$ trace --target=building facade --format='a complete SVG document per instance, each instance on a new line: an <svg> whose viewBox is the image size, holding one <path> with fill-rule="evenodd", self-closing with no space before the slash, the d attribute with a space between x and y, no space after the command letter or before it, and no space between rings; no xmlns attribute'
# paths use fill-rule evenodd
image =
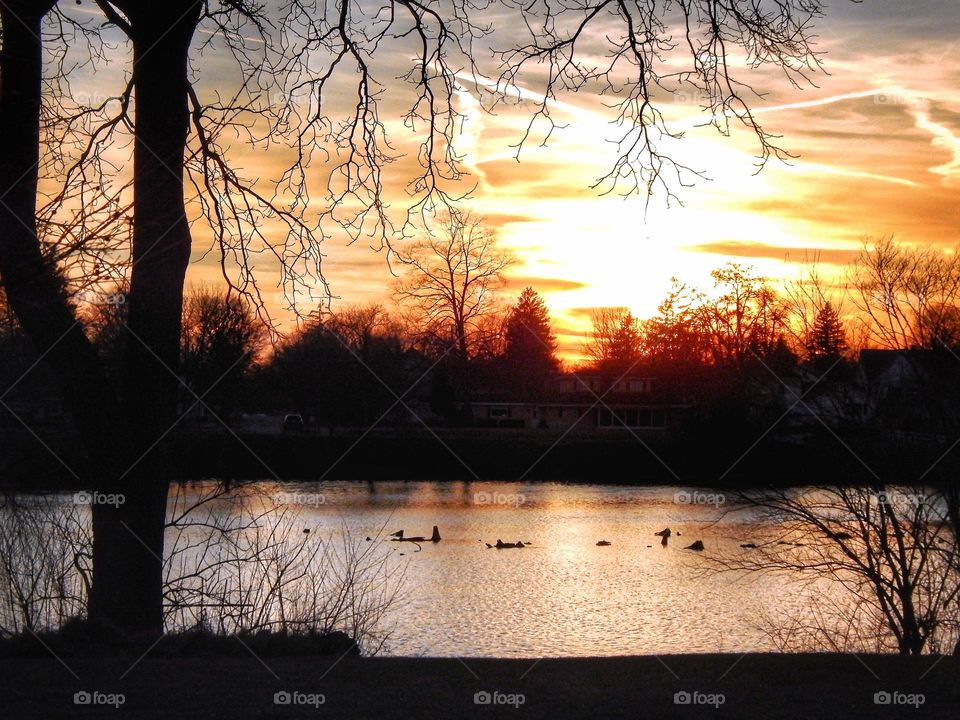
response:
<svg viewBox="0 0 960 720"><path fill-rule="evenodd" d="M571 374L558 375L550 380L541 400L534 402L521 402L485 400L470 403L473 425L477 427L490 427L562 430L576 429L665 431L678 427L690 405L675 396L655 378L627 376L615 378L598 375Z"/></svg>

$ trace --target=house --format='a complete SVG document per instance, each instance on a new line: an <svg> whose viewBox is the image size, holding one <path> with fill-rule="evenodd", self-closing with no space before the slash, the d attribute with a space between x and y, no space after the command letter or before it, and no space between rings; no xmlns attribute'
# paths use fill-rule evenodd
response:
<svg viewBox="0 0 960 720"><path fill-rule="evenodd" d="M654 378L629 376L616 378L599 375L581 375L571 373L556 376L549 381L541 399L535 402L498 401L487 399L470 403L474 425L478 427L501 427L562 430L576 429L664 431L679 426L684 413L691 405L675 396L669 387L662 385Z"/></svg>
<svg viewBox="0 0 960 720"><path fill-rule="evenodd" d="M773 405L777 414L784 413L778 422L774 432L778 437L793 436L798 439L804 438L811 432L821 433L825 427L837 430L863 425L863 392L857 379L856 365L844 362L825 367L799 365L784 375L774 379L777 385L773 386L779 396Z"/></svg>
<svg viewBox="0 0 960 720"><path fill-rule="evenodd" d="M864 422L880 424L894 431L929 436L953 435L960 424L960 358L948 350L865 350L861 352L857 369L857 384L862 397L862 414Z"/></svg>

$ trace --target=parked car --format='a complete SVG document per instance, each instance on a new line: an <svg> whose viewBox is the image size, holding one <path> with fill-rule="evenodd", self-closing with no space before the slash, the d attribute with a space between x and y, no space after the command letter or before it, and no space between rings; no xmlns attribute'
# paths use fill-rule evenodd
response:
<svg viewBox="0 0 960 720"><path fill-rule="evenodd" d="M283 432L299 432L303 431L305 424L302 415L296 413L285 415L282 424L282 428Z"/></svg>

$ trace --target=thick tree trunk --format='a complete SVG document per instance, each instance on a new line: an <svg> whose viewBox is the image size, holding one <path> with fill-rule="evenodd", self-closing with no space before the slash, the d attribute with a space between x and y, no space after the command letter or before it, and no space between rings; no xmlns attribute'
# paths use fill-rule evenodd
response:
<svg viewBox="0 0 960 720"><path fill-rule="evenodd" d="M135 194L132 263L122 383L123 411L134 440L134 463L117 482L117 491L126 494L126 502L120 506L94 505L94 573L90 611L92 621L110 624L133 636L155 636L163 632L162 574L163 540L169 477L162 439L177 420L179 353L184 278L190 254L191 236L184 209L183 166L189 118L187 100L189 47L201 6L193 2L132 4L126 11L133 31L135 115L134 190Z"/></svg>
<svg viewBox="0 0 960 720"><path fill-rule="evenodd" d="M49 0L15 1L0 3L4 53L0 59L0 136L3 146L0 156L0 273L9 304L18 318L23 329L60 380L60 387L88 453L89 466L70 468L86 480L102 471L106 449L124 435L115 428L118 417L116 398L109 392L104 371L95 350L78 323L53 267L43 256L37 235L36 206L40 154L39 141L39 114L41 97L42 51L40 36L41 19L54 3Z"/></svg>
<svg viewBox="0 0 960 720"><path fill-rule="evenodd" d="M0 272L9 302L25 331L55 371L90 458L83 480L95 488L122 493L127 501L119 506L93 504L94 552L90 618L95 625L114 628L129 637L162 633L162 555L168 477L161 451L150 451L175 421L182 292L191 238L183 207L182 169L188 121L187 96L187 53L201 7L195 0L152 4L130 3L124 10L133 27L136 110L135 213L129 323L120 406L97 354L78 323L53 267L45 261L37 236L35 217L39 162L39 116L42 70L41 19L54 3L49 0L10 0L0 5L4 50L0 67L0 137L5 145L0 156Z"/></svg>

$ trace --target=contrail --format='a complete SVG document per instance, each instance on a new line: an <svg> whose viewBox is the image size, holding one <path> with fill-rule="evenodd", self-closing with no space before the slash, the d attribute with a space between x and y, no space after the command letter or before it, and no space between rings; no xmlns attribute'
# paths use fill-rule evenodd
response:
<svg viewBox="0 0 960 720"><path fill-rule="evenodd" d="M932 121L926 110L916 111L916 123L917 127L930 133L933 137L932 145L943 149L952 154L951 160L940 166L929 168L930 172L939 174L949 178L960 174L960 138L956 137L950 129L941 124Z"/></svg>
<svg viewBox="0 0 960 720"><path fill-rule="evenodd" d="M896 86L886 86L807 100L752 108L751 112L756 115L819 107L846 101L881 96L887 96L900 99L913 105L921 100L921 94ZM552 107L578 119L609 124L608 120L596 112L559 100L547 98L542 94L518 85L511 88L519 99L541 103L546 101ZM918 187L919 183L903 178L800 161L792 164L794 170L803 171L814 170L831 174L865 179L911 187ZM917 114L917 126L932 133L938 139L940 145L954 151L955 161L934 170L945 175L952 175L960 163L960 144L947 129L933 123L923 114ZM490 89L499 89L502 84L483 76L462 72L455 75L458 79ZM671 130L691 128L701 125L706 121L703 116L670 123ZM515 156L511 153L498 153L477 161L486 162ZM724 116L714 114L714 118Z"/></svg>
<svg viewBox="0 0 960 720"><path fill-rule="evenodd" d="M865 171L854 170L817 163L794 162L786 166L789 170L797 172L807 172L812 171L841 176L859 178L894 184L909 187L920 187L921 183L898 177L878 174Z"/></svg>
<svg viewBox="0 0 960 720"><path fill-rule="evenodd" d="M884 87L835 95L822 98L770 106L762 106L751 110L755 114L760 114L795 109L800 109L823 106L854 99L860 99L873 96L884 95L899 98L906 98L915 99L919 94L896 87Z"/></svg>

